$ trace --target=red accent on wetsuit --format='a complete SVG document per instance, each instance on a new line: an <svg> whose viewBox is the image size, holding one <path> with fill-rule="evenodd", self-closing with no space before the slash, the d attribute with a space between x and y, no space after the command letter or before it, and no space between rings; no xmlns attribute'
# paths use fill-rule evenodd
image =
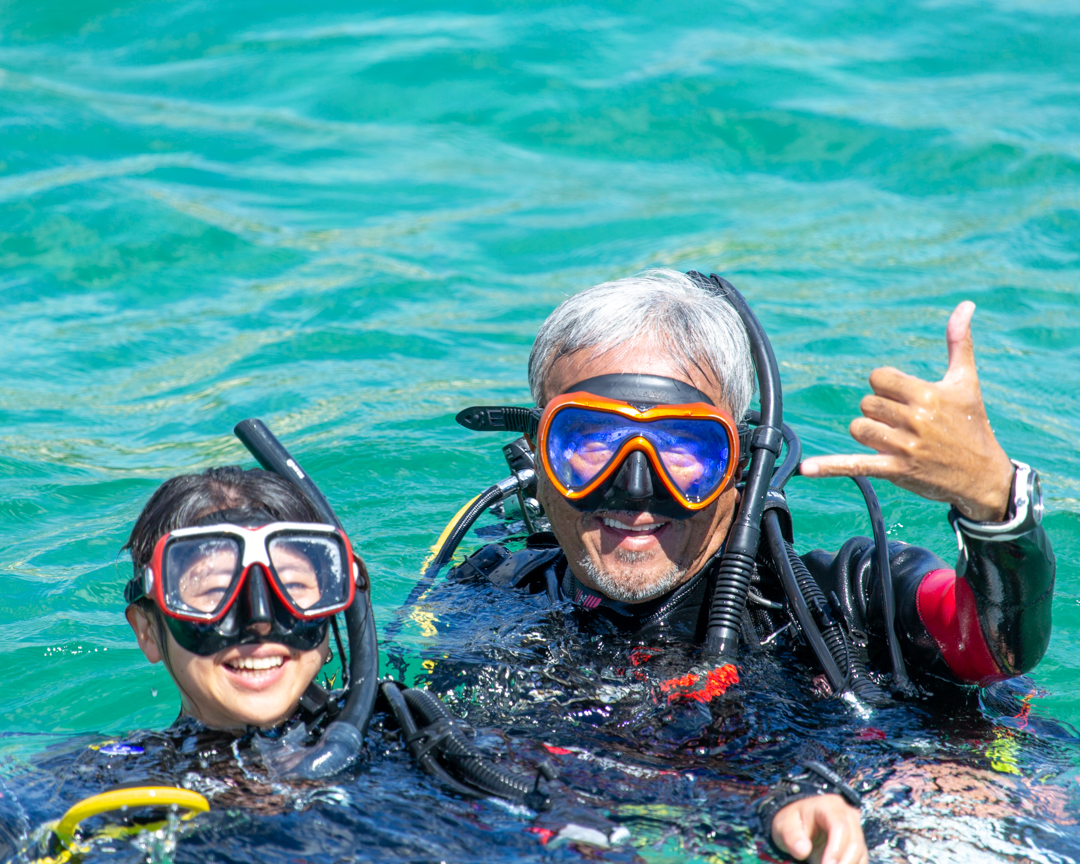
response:
<svg viewBox="0 0 1080 864"><path fill-rule="evenodd" d="M530 827L525 830L538 835L542 845L546 845L550 841L552 837L556 836L556 832L552 830L539 827Z"/></svg>
<svg viewBox="0 0 1080 864"><path fill-rule="evenodd" d="M1001 670L991 654L979 623L974 594L965 580L957 577L953 569L937 569L926 574L917 589L916 606L920 619L934 640L951 671L964 682L984 686L1010 677Z"/></svg>
<svg viewBox="0 0 1080 864"><path fill-rule="evenodd" d="M692 672L680 678L668 680L660 684L660 689L667 697L668 704L677 701L690 701L707 702L725 693L729 686L740 683L736 667L730 664L709 671L705 677Z"/></svg>

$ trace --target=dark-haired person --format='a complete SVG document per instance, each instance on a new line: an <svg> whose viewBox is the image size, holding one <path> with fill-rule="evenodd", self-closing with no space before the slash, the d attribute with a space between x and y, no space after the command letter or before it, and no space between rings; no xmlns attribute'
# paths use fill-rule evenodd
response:
<svg viewBox="0 0 1080 864"><path fill-rule="evenodd" d="M536 780L490 762L435 698L383 681L384 700L369 729L349 704L371 696L368 711L374 710L376 678L362 663L363 633L349 641L349 688L326 690L315 681L330 653L330 616L360 602L367 585L367 570L342 530L325 522L301 490L277 474L259 469L219 467L166 480L153 494L138 517L128 541L134 572L125 589L126 615L147 660L164 664L181 695L180 716L166 731L136 730L121 740L103 740L99 734L52 749L0 777L0 859L6 860L6 819L18 829L51 820L78 801L85 808L117 791L146 786L182 787L206 796L213 812L202 820L208 828L184 841L198 859L260 860L280 854L282 834L303 810L320 853L334 858L352 855L358 837L371 844L370 860L471 860L489 842L499 850L534 847L533 836L512 823L492 841L492 828L470 808L470 819L445 836L432 837L429 830L404 831L423 811L425 819L454 818L454 803L446 801L445 788L465 797L511 796L516 787L527 798ZM356 769L364 779L358 783L344 773L366 752L383 755L377 770ZM14 848L51 835L44 831L10 838ZM114 818L97 838L105 844L126 832L108 833L118 822ZM443 782L421 782L415 759ZM320 807L333 807L335 830L328 831ZM232 808L243 808L248 829L239 831ZM118 813L121 827L146 813ZM455 763L443 750L452 745L460 759ZM355 746L339 759L341 741ZM414 736L400 735L406 720ZM18 777L17 791L4 783ZM420 757L408 752L424 744ZM346 615L347 631L357 620Z"/></svg>
<svg viewBox="0 0 1080 864"><path fill-rule="evenodd" d="M128 542L135 572L127 590L127 618L148 661L164 663L181 694L183 714L213 729L275 728L291 718L330 654L328 617L348 605L356 576L367 572L342 533L328 526L315 530L308 526L323 522L307 499L291 484L271 472L227 467L169 479L155 492L136 521Z"/></svg>
<svg viewBox="0 0 1080 864"><path fill-rule="evenodd" d="M523 550L490 544L455 570L448 602L430 612L448 619L467 604L456 585L491 584L566 610L581 638L556 647L553 635L528 629L529 645L544 646L545 656L567 659L568 670L487 674L491 680L522 680L533 693L560 691L577 714L620 729L647 728L653 737L666 725L704 755L711 751L752 768L781 741L797 741L806 727L761 735L741 724L745 713L717 698L713 718L700 710L734 682L734 667L692 673L650 686L648 672L677 651L653 650L655 646L700 644L709 620L712 587L739 503L737 421L746 414L754 389L754 366L746 329L719 282L663 269L596 286L565 300L542 325L529 356L529 381L538 416L533 435L539 498L552 532L532 534ZM989 427L976 372L970 325L974 304L963 303L954 310L947 329L949 366L943 381L930 383L889 368L877 369L850 433L876 454L818 457L802 462L805 477L873 475L952 508L950 518L961 550L954 568L928 550L896 542L889 545L899 647L922 691L953 694L953 706L964 701L962 685L983 685L1024 674L1039 662L1049 642L1055 561L1043 528L1037 476L1028 466L1010 461ZM792 857L834 864L867 860L856 795L818 761L829 751L813 746L801 772L777 785L758 809L767 834ZM835 617L851 642L847 662L860 653L875 672L889 667L884 600L874 566L875 542L865 537L848 540L836 555L813 550L799 562L827 600L817 613L824 628ZM764 539L752 575L741 639L757 654L786 653L794 663L808 656L807 643ZM604 682L594 708L586 710L588 678L576 674L589 661L600 668L591 677ZM502 608L488 632L489 641L515 632ZM447 688L467 674L449 663L445 675ZM526 658L520 646L499 644L502 656ZM770 496L769 502L791 526L782 496ZM757 709L762 720L785 703L765 703ZM673 710L682 699L689 712L681 721ZM457 637L458 627L443 625L449 641ZM568 686L574 674L584 689Z"/></svg>

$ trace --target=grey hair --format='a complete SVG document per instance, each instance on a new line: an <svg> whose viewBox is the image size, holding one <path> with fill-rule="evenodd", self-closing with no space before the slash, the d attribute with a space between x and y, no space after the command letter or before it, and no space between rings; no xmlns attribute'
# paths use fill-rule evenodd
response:
<svg viewBox="0 0 1080 864"><path fill-rule="evenodd" d="M661 350L684 370L705 365L719 384L724 403L737 421L746 413L755 390L755 375L748 337L737 311L722 297L706 289L685 274L667 269L656 269L591 287L563 301L543 323L533 344L529 361L530 392L537 405L543 404L547 380L557 359L588 349L595 354L614 350L626 352L644 344Z"/></svg>

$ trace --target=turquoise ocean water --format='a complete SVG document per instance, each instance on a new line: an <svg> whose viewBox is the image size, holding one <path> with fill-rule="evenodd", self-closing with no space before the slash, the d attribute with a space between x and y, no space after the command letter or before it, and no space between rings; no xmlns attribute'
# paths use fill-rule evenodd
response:
<svg viewBox="0 0 1080 864"><path fill-rule="evenodd" d="M452 415L470 403L528 403L525 363L537 326L564 296L652 265L718 271L742 288L770 333L784 374L787 416L811 454L849 450L846 428L877 364L938 378L945 368L944 322L959 300L976 301L975 338L989 415L1006 450L1042 472L1059 566L1053 643L1034 680L1045 691L1032 710L1080 726L1080 401L1080 6L1065 2L580 3L452 3L139 2L0 3L0 723L0 758L21 758L69 734L168 725L179 701L165 672L145 665L122 616L121 589L131 570L120 550L140 506L165 477L225 462L252 462L230 431L243 417L262 416L322 484L373 571L376 614L384 624L409 590L432 539L462 502L505 473L497 442L457 428ZM847 481L792 482L798 548L831 547L869 528L855 487ZM944 509L878 483L891 535L954 554Z"/></svg>

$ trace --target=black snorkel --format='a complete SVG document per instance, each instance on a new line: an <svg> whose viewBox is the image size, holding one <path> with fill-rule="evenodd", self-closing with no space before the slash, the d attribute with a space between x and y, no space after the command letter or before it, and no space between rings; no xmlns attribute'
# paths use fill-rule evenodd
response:
<svg viewBox="0 0 1080 864"><path fill-rule="evenodd" d="M401 687L395 681L378 682L378 643L370 597L370 584L362 570L357 581L354 601L345 612L349 649L347 696L343 708L314 745L301 751L298 762L291 756L274 760L285 766L282 776L305 779L320 779L345 771L359 757L380 689L401 728L406 746L424 772L436 777L459 794L471 797L497 796L538 809L548 807L548 797L539 787L540 776L553 780L555 771L544 764L535 778L526 777L498 765L468 739L465 726L434 695L425 691ZM301 491L327 523L344 530L330 504L312 480L261 420L248 418L235 426L235 434L264 468L286 478Z"/></svg>
<svg viewBox="0 0 1080 864"><path fill-rule="evenodd" d="M692 270L687 275L704 288L724 297L739 314L747 333L759 383L760 412L751 412L748 419L757 425L750 437L751 461L739 510L729 531L711 599L704 651L724 662L734 662L737 654L750 583L764 528L768 552L805 639L820 664L834 695L850 689L860 700L871 705L884 705L890 698L868 674L865 650L854 645L851 634L835 619L831 605L785 535L784 518L790 533L790 518L782 497L783 486L797 470L802 450L797 434L783 422L781 379L771 344L762 326L740 293L727 281L713 273L709 278ZM900 694L911 693L892 618L895 604L884 523L875 493L866 477L854 478L865 498L872 522L876 551L875 568L882 587L894 688ZM776 460L786 443L787 455L779 469L774 471Z"/></svg>
<svg viewBox="0 0 1080 864"><path fill-rule="evenodd" d="M780 374L770 342L761 324L741 294L726 280L713 273L709 278L692 270L687 275L703 288L724 298L741 317L748 337L758 380L760 408L749 444L751 457L739 509L731 525L714 582L704 646L705 653L724 663L736 663L751 581L764 527L770 553L793 611L835 694L841 692L849 682L837 661L836 653L850 654L842 632L829 613L819 588L808 606L805 592L817 586L806 571L804 579L797 578L805 568L784 539L778 510L768 507L771 488L777 497L783 493L774 480L775 463L787 439L788 454L777 479L784 483L795 469L801 449L796 435L784 427ZM818 625L824 625L837 637L835 647L824 639Z"/></svg>
<svg viewBox="0 0 1080 864"><path fill-rule="evenodd" d="M378 648L368 579L362 574L357 581L354 601L344 613L349 647L348 662L342 657L342 666L348 670L347 695L344 707L320 738L288 771L288 775L304 779L319 779L339 773L357 759L363 748L363 741L374 710L378 684ZM247 419L237 424L233 432L264 469L271 471L288 480L302 492L326 523L343 528L328 501L315 484L263 422L258 419Z"/></svg>
<svg viewBox="0 0 1080 864"><path fill-rule="evenodd" d="M702 287L725 298L742 319L749 341L759 383L760 405L759 423L751 435L749 445L751 457L739 509L729 531L711 602L705 640L705 653L725 661L733 660L737 654L743 618L756 557L760 543L762 519L776 461L784 442L783 430L782 391L779 372L771 345L760 323L742 296L729 282L714 274L707 278L695 270L686 274Z"/></svg>

